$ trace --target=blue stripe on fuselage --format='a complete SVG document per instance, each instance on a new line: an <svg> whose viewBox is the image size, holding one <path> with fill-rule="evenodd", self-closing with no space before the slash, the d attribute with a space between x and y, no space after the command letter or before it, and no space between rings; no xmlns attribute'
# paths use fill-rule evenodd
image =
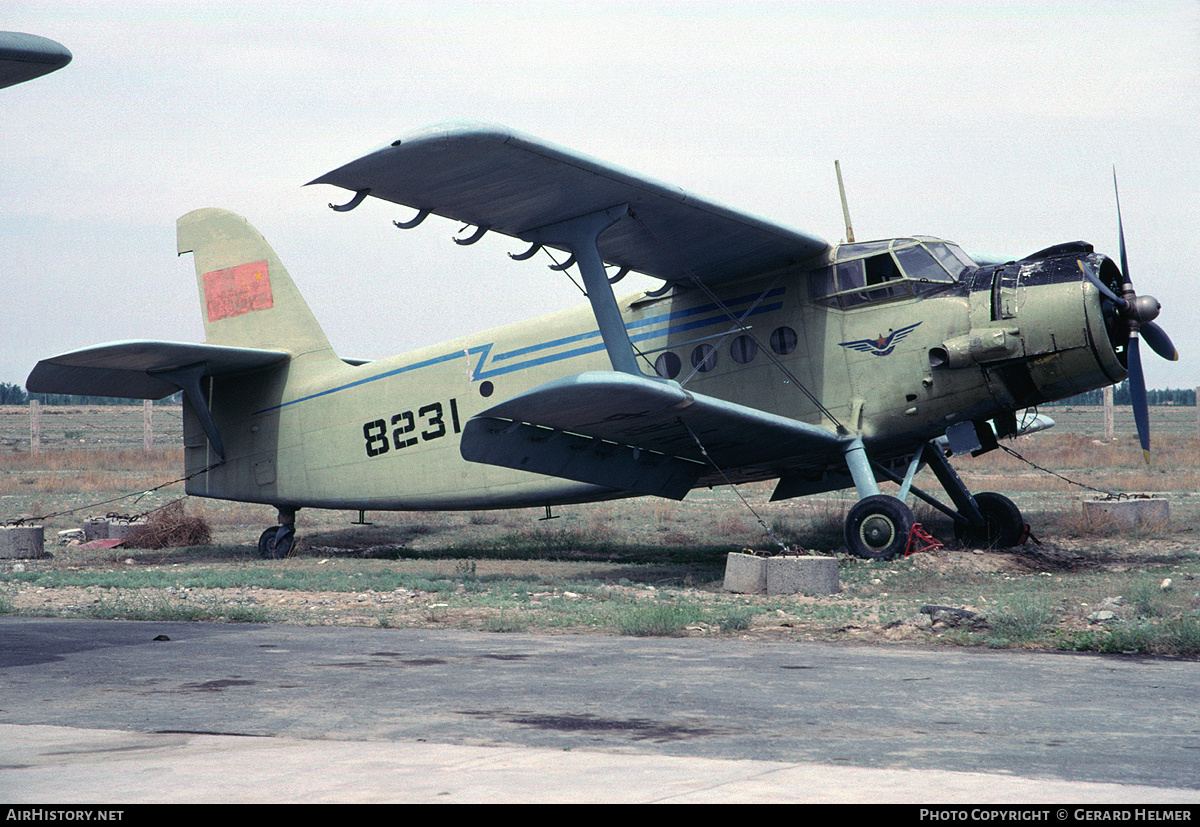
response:
<svg viewBox="0 0 1200 827"><path fill-rule="evenodd" d="M472 374L473 382L604 350L603 341L595 341L585 345L497 367L495 363L575 343L600 339L600 331L595 330L520 348L491 356L488 369L483 369L495 344L480 345L418 362L331 388L257 411L253 415L259 415L377 381L478 354L480 358ZM711 304L652 316L626 325L631 341L638 342L696 329L729 320L716 303ZM781 298L786 288L776 287L765 294L741 296L724 303L730 309L756 300ZM780 310L783 304L780 300L752 307L747 316ZM666 327L650 331L638 330L667 321ZM698 319L692 318L702 314L713 314Z"/></svg>

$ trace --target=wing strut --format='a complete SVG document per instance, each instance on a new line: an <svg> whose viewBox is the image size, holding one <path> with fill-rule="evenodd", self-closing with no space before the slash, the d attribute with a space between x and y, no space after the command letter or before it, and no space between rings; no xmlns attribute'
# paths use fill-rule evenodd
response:
<svg viewBox="0 0 1200 827"><path fill-rule="evenodd" d="M567 249L576 261L604 343L614 371L637 376L643 376L637 365L634 350L610 284L597 244L600 235L630 211L626 203L538 228L521 234L520 238L532 244L558 246Z"/></svg>
<svg viewBox="0 0 1200 827"><path fill-rule="evenodd" d="M860 499L880 494L880 490L877 483L869 461L866 455L863 441L861 435L839 438L840 446Z"/></svg>
<svg viewBox="0 0 1200 827"><path fill-rule="evenodd" d="M225 461L225 450L221 438L201 389L200 382L206 372L206 366L203 362L189 366L165 371L151 372L155 376L160 377L175 384L184 392L207 436L212 447L222 460Z"/></svg>

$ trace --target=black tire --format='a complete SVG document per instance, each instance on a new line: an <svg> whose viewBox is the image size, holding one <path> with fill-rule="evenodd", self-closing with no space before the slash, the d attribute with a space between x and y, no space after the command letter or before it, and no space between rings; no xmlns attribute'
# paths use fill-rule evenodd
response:
<svg viewBox="0 0 1200 827"><path fill-rule="evenodd" d="M845 526L845 538L849 552L864 559L890 559L903 553L907 545L915 519L912 512L905 503L889 495L873 495L860 500L849 512Z"/></svg>
<svg viewBox="0 0 1200 827"><path fill-rule="evenodd" d="M258 543L259 556L264 559L284 559L290 554L295 536L294 527L290 525L277 525L266 529L260 536Z"/></svg>
<svg viewBox="0 0 1200 827"><path fill-rule="evenodd" d="M955 526L956 538L965 545L982 548L1007 548L1015 546L1020 542L1024 527L1024 522L1020 510L1009 498L994 492L982 492L973 497L984 519L984 525L979 527L964 524L956 521Z"/></svg>
<svg viewBox="0 0 1200 827"><path fill-rule="evenodd" d="M271 554L273 549L275 537L281 526L276 525L268 528L262 532L258 541L258 551L260 558L267 559L272 559Z"/></svg>

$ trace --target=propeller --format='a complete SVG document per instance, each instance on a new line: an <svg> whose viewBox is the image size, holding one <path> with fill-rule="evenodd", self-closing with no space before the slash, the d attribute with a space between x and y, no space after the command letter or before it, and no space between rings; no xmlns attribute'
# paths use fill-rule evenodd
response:
<svg viewBox="0 0 1200 827"><path fill-rule="evenodd" d="M1122 281L1121 296L1114 292L1100 280L1094 269L1086 261L1080 260L1079 265L1086 278L1096 287L1105 299L1105 315L1127 329L1126 363L1135 422L1145 461L1149 464L1149 437L1148 404L1140 353L1140 339L1144 338L1147 344L1159 356L1170 361L1178 361L1178 353L1167 334L1155 321L1161 309L1160 303L1150 295L1137 296L1130 279L1116 177L1114 168L1114 192L1118 213L1119 247Z"/></svg>

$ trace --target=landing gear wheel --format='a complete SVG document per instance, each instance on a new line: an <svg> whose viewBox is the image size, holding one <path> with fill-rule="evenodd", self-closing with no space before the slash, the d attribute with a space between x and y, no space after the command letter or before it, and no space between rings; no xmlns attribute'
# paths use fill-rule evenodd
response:
<svg viewBox="0 0 1200 827"><path fill-rule="evenodd" d="M1007 548L1015 546L1020 542L1024 526L1023 518L1017 506L1009 498L994 492L982 492L973 497L984 519L984 525L979 527L956 522L955 527L956 538L966 545L987 548Z"/></svg>
<svg viewBox="0 0 1200 827"><path fill-rule="evenodd" d="M288 525L277 525L266 529L260 536L258 543L259 557L266 559L282 559L288 556L292 548L295 536L294 526Z"/></svg>
<svg viewBox="0 0 1200 827"><path fill-rule="evenodd" d="M912 512L904 502L887 495L872 495L861 500L851 508L845 524L845 537L848 550L856 556L868 559L889 559L904 553L915 520Z"/></svg>

